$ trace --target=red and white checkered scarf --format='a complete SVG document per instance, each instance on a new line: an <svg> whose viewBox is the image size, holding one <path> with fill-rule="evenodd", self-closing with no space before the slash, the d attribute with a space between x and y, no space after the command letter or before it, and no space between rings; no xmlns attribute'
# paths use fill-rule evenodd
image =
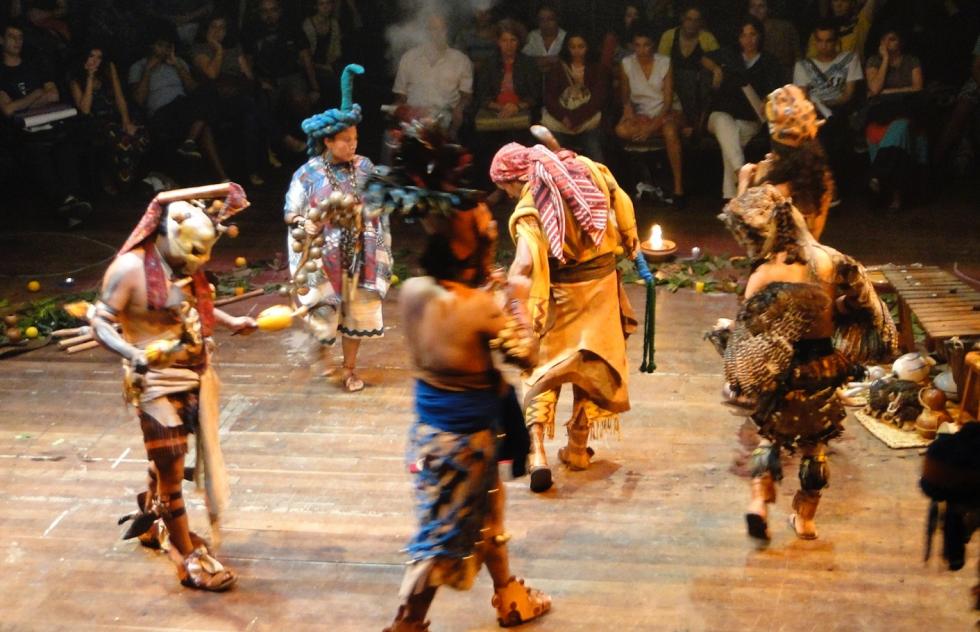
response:
<svg viewBox="0 0 980 632"><path fill-rule="evenodd" d="M567 204L579 225L587 234L595 245L600 243L605 233L609 210L609 202L590 177L590 171L585 165L575 159L576 153L564 149L556 153L540 145L529 148L517 143L509 143L499 150L493 160L490 171L491 179L496 183L518 181L529 181L533 198L548 242L550 254L561 262L565 261L563 246L565 235L565 219L563 203Z"/></svg>

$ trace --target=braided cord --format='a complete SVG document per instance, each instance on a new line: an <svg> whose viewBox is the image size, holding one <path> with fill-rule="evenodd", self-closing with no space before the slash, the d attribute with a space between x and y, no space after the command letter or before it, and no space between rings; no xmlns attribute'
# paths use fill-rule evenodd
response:
<svg viewBox="0 0 980 632"><path fill-rule="evenodd" d="M646 285L646 294L643 345L643 357L640 368L642 373L653 373L657 368L654 360L655 348L655 322L656 296L655 279L642 252L638 251L633 259L638 273Z"/></svg>

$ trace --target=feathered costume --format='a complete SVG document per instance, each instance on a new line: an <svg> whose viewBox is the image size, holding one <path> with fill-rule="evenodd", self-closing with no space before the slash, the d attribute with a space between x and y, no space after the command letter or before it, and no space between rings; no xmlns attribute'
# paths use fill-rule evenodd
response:
<svg viewBox="0 0 980 632"><path fill-rule="evenodd" d="M782 477L778 454L781 447L804 449L799 472L802 490L793 503L801 517L812 519L820 489L827 484L829 475L822 445L841 433L845 411L835 392L854 372L855 364L892 357L897 351L897 333L888 310L874 290L862 266L853 259L815 241L807 230L804 218L774 186L766 185L750 188L727 204L720 218L745 248L757 267L782 255L783 263L806 265L808 280L804 282L771 282L744 301L733 327L714 331L709 336L724 356L724 374L733 400L750 408L761 435L773 443L753 453L752 468L753 478L769 477L778 482ZM832 262L832 278L822 278L816 269L820 251ZM766 537L764 520L756 525L748 514L751 535ZM823 324L830 313L833 336L823 334Z"/></svg>

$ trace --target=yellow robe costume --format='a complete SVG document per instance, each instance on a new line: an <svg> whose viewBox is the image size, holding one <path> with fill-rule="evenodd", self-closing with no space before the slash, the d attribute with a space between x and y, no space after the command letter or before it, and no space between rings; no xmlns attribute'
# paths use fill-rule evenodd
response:
<svg viewBox="0 0 980 632"><path fill-rule="evenodd" d="M552 409L562 384L573 383L577 405L582 406L594 436L607 428L618 429L618 414L629 410L628 373L625 338L636 328L636 320L615 268L616 250L636 234L636 224L632 203L605 166L579 155L578 160L589 168L593 180L610 201L610 212L606 231L600 243L595 244L579 226L568 206L564 205L566 231L563 246L566 263L549 257L548 243L529 186L525 188L509 222L509 230L513 240L523 239L530 249L532 257L531 284L528 306L534 332L540 336L539 365L523 374L525 408L530 407L535 397L553 392ZM543 421L529 417L528 423L542 422L549 437L554 437L554 417Z"/></svg>

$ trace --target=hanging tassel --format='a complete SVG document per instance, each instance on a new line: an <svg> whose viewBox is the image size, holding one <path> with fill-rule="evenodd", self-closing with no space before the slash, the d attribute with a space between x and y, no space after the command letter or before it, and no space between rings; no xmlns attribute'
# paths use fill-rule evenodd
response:
<svg viewBox="0 0 980 632"><path fill-rule="evenodd" d="M657 368L654 360L655 346L655 319L656 299L655 278L651 272L642 252L638 251L633 259L639 276L644 280L646 287L646 299L643 344L643 356L640 371L644 373L653 373Z"/></svg>

